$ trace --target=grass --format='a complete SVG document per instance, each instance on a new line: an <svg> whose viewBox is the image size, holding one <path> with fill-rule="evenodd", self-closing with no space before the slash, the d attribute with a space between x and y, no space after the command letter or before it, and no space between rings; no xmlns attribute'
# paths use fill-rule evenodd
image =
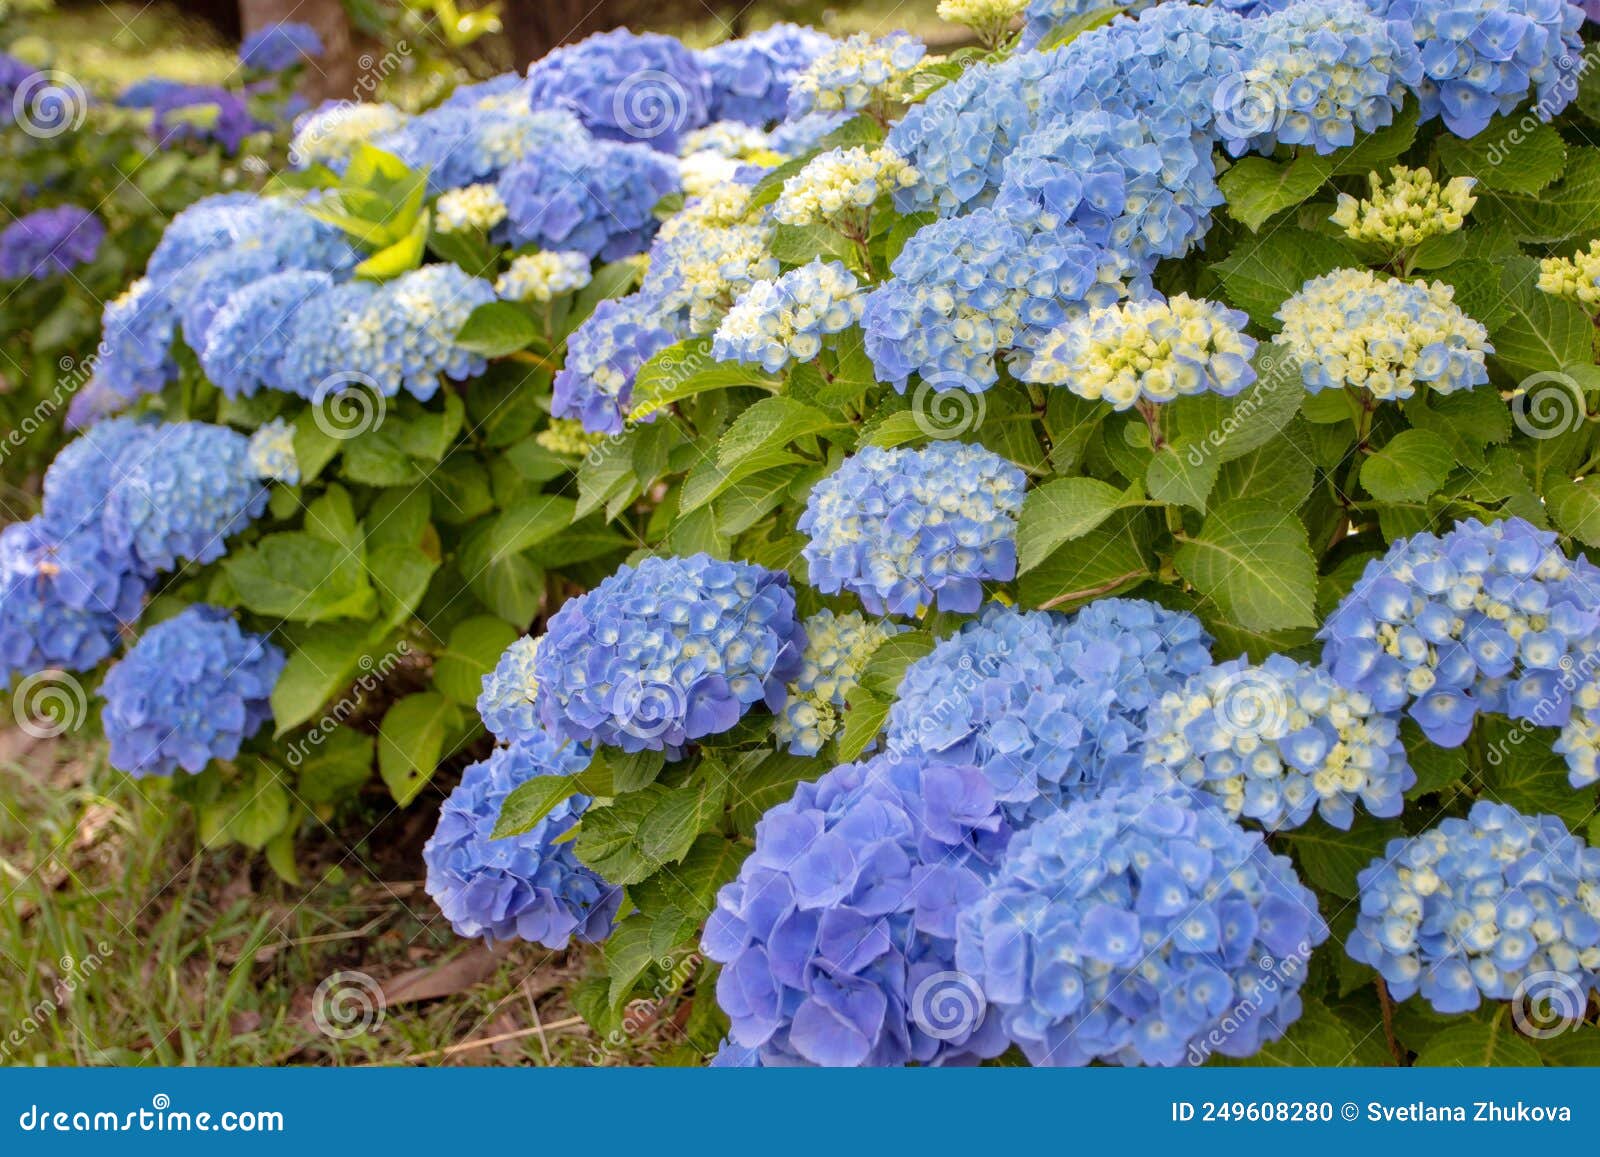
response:
<svg viewBox="0 0 1600 1157"><path fill-rule="evenodd" d="M199 850L189 809L169 798L163 781L133 781L109 768L84 743L32 741L11 730L0 734L0 1063L34 1065L529 1064L646 1064L687 1059L672 1015L633 1018L632 1031L606 1049L566 1002L562 988L585 970L586 956L519 944L496 953L454 936L420 886L420 843L432 826L437 795L416 814L389 815L389 808L358 809L335 828L306 832L299 851L304 886L286 886L244 849ZM390 999L376 1018L379 986Z"/></svg>

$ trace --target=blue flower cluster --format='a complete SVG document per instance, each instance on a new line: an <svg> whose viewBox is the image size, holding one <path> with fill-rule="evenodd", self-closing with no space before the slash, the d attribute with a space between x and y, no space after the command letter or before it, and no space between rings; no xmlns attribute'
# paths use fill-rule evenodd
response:
<svg viewBox="0 0 1600 1157"><path fill-rule="evenodd" d="M456 343L456 334L476 307L497 299L492 283L468 274L453 263L427 264L386 283L365 300L358 311L342 319L336 337L348 359L345 368L366 376L384 396L396 396L402 388L421 401L428 401L437 391L442 377L458 382L483 372L487 360Z"/></svg>
<svg viewBox="0 0 1600 1157"><path fill-rule="evenodd" d="M522 939L553 949L566 948L570 941L597 942L610 935L621 904L622 892L576 860L569 834L591 801L579 794L562 801L525 834L497 839L491 837L505 799L513 790L535 776L572 774L587 765L590 753L576 745L565 744L542 732L532 732L521 742L494 750L487 759L469 766L441 809L438 827L423 849L427 891L458 935L496 941Z"/></svg>
<svg viewBox="0 0 1600 1157"><path fill-rule="evenodd" d="M1252 23L1242 84L1217 89L1217 130L1235 153L1248 146L1269 153L1277 144L1306 145L1323 155L1353 144L1356 132L1370 133L1391 124L1408 91L1422 80L1422 64L1408 24L1401 20L1377 18L1362 0L1299 0Z"/></svg>
<svg viewBox="0 0 1600 1157"><path fill-rule="evenodd" d="M993 794L975 768L880 756L865 764L848 764L796 789L794 798L769 810L757 826L755 846L735 881L722 887L702 939L705 955L724 964L717 983L717 1000L730 1019L732 1044L762 1065L887 1066L972 1062L997 1055L1007 1047L996 1017L984 1015L981 998L952 976L957 918L962 906L979 899L1010 834L995 812Z"/></svg>
<svg viewBox="0 0 1600 1157"><path fill-rule="evenodd" d="M565 364L553 381L552 412L555 417L578 419L587 433L618 434L633 413L632 390L639 369L655 354L681 338L677 321L651 296L638 293L602 302L569 339Z"/></svg>
<svg viewBox="0 0 1600 1157"><path fill-rule="evenodd" d="M538 684L535 667L540 637L523 636L510 645L502 654L493 670L483 677L481 693L476 702L476 708L486 729L501 742L513 744L531 744L544 734L536 706Z"/></svg>
<svg viewBox="0 0 1600 1157"><path fill-rule="evenodd" d="M653 211L660 199L679 189L677 167L671 159L644 146L601 140L565 143L558 152L543 151L509 167L499 178L497 190L508 211L500 231L511 245L580 252L608 262L645 250L660 224Z"/></svg>
<svg viewBox="0 0 1600 1157"><path fill-rule="evenodd" d="M151 132L159 148L166 149L185 141L219 144L226 155L232 156L238 153L246 136L269 129L272 125L258 119L243 96L226 88L212 85L179 85L166 88L155 95L150 107L152 115Z"/></svg>
<svg viewBox="0 0 1600 1157"><path fill-rule="evenodd" d="M796 77L837 43L829 36L810 28L787 23L779 23L748 36L723 42L701 52L699 57L711 80L709 120L734 120L761 128L785 118L790 88Z"/></svg>
<svg viewBox="0 0 1600 1157"><path fill-rule="evenodd" d="M1600 851L1575 838L1555 816L1525 816L1509 806L1480 799L1465 818L1449 818L1417 837L1391 840L1383 856L1359 873L1360 910L1346 949L1351 957L1377 969L1395 999L1404 1000L1419 992L1438 1013L1459 1013L1477 1009L1482 999L1511 1000L1527 979L1552 973L1576 990L1574 1007L1581 1010L1591 992L1600 991Z"/></svg>
<svg viewBox="0 0 1600 1157"><path fill-rule="evenodd" d="M664 227L649 251L648 270L639 290L642 297L653 302L662 318L680 320L694 336L712 332L736 297L755 283L778 276L779 262L771 252L772 226L762 223L705 224L685 216Z"/></svg>
<svg viewBox="0 0 1600 1157"><path fill-rule="evenodd" d="M1571 713L1574 682L1570 670L1586 670L1600 622L1600 571L1581 556L1570 560L1562 554L1555 534L1516 517L1487 525L1470 518L1440 537L1426 531L1395 541L1383 558L1370 561L1354 587L1329 616L1321 631L1325 663L1339 685L1368 696L1377 711L1408 709L1431 742L1456 748L1465 740L1479 710L1543 724L1563 723Z"/></svg>
<svg viewBox="0 0 1600 1157"><path fill-rule="evenodd" d="M769 143L774 151L787 158L797 158L819 147L827 136L836 130L849 119L849 114L839 111L829 112L814 112L786 120L775 127L769 135Z"/></svg>
<svg viewBox="0 0 1600 1157"><path fill-rule="evenodd" d="M636 34L623 27L594 35L574 45L558 47L528 68L530 102L533 108L570 110L597 137L619 141L636 141L675 154L681 136L709 122L712 83L705 68L694 53L673 37L652 33Z"/></svg>
<svg viewBox="0 0 1600 1157"><path fill-rule="evenodd" d="M920 449L863 447L813 488L796 528L809 539L803 550L811 585L826 593L854 592L871 614L913 615L936 603L940 610L972 613L983 603L983 582L1008 582L1016 574L1016 518L1021 508L1027 478L1020 468L984 447L952 441L936 441Z"/></svg>
<svg viewBox="0 0 1600 1157"><path fill-rule="evenodd" d="M864 668L882 642L910 628L883 619L867 619L858 612L837 615L826 608L804 620L806 643L801 671L788 689L788 701L776 724L775 738L793 754L814 756L839 728L842 714Z"/></svg>
<svg viewBox="0 0 1600 1157"><path fill-rule="evenodd" d="M93 261L105 236L105 227L95 214L74 205L64 205L56 208L40 210L17 217L0 232L0 279L28 278L43 280L54 275L67 273L79 266Z"/></svg>
<svg viewBox="0 0 1600 1157"><path fill-rule="evenodd" d="M307 385L290 378L285 372L294 327L303 310L315 318L316 327L325 331L332 319L322 309L335 284L331 275L317 271L290 271L268 275L233 292L215 313L198 354L207 378L229 397L246 397L265 387L295 394Z"/></svg>
<svg viewBox="0 0 1600 1157"><path fill-rule="evenodd" d="M821 352L824 338L849 328L860 319L863 302L856 278L839 262L815 261L788 271L773 281L759 281L742 295L716 329L711 353L716 360L760 364L768 373L776 373L791 361L810 362Z"/></svg>
<svg viewBox="0 0 1600 1157"><path fill-rule="evenodd" d="M1202 1063L1212 1052L1244 1058L1277 1038L1298 1018L1310 951L1328 937L1315 896L1298 881L1287 858L1271 854L1259 833L1246 832L1212 809L1190 807L1178 798L1135 792L1075 803L1016 835L986 892L960 913L955 966L976 980L1007 1035L1036 1066L1083 1066L1094 1062L1170 1066Z"/></svg>
<svg viewBox="0 0 1600 1157"><path fill-rule="evenodd" d="M1584 14L1576 5L1552 0L1393 0L1379 5L1386 19L1406 21L1421 52L1422 77L1415 85L1424 121L1440 115L1449 131L1461 137L1474 137L1498 114L1509 114L1531 94L1535 95L1534 111L1544 120L1561 112L1576 95L1584 48L1580 33Z"/></svg>
<svg viewBox="0 0 1600 1157"><path fill-rule="evenodd" d="M492 181L525 158L546 165L565 151L586 141L586 134L575 118L558 110L539 111L475 106L441 106L409 119L375 139L374 145L399 157L410 168L427 170L430 190L434 193Z"/></svg>
<svg viewBox="0 0 1600 1157"><path fill-rule="evenodd" d="M905 31L894 31L878 38L859 32L820 55L793 82L787 104L791 119L816 111L859 111L875 104L895 104L908 97L910 75L926 54L926 45Z"/></svg>
<svg viewBox="0 0 1600 1157"><path fill-rule="evenodd" d="M681 749L686 743L729 730L758 701L776 713L783 707L786 686L801 670L805 639L786 574L699 554L687 558L651 557L616 572L588 592L566 603L549 621L534 664L541 721L550 732L578 742L619 746L628 751Z"/></svg>
<svg viewBox="0 0 1600 1157"><path fill-rule="evenodd" d="M34 67L7 53L0 52L0 126L8 126L13 124L17 91L38 72Z"/></svg>
<svg viewBox="0 0 1600 1157"><path fill-rule="evenodd" d="M253 736L272 716L269 697L286 662L283 652L264 637L244 632L224 609L193 604L175 616L150 627L107 673L99 692L106 702L102 714L111 765L136 777L171 775L178 767L191 774L201 772L212 759L230 760L238 755L242 742Z"/></svg>
<svg viewBox="0 0 1600 1157"><path fill-rule="evenodd" d="M242 42L239 51L239 60L247 68L274 73L284 71L311 59L319 58L323 55L324 47L320 37L313 27L303 22L283 21L262 27L249 34Z"/></svg>
<svg viewBox="0 0 1600 1157"><path fill-rule="evenodd" d="M887 743L891 752L914 752L983 769L1006 816L1019 826L1055 812L1064 801L1098 794L1106 784L1139 775L1148 712L1189 677L1210 664L1210 639L1193 616L1139 600L1101 599L1071 617L1048 611L1022 612L996 604L908 667L889 717Z"/></svg>
<svg viewBox="0 0 1600 1157"><path fill-rule="evenodd" d="M1185 786L1202 789L1218 800L1230 817L1255 819L1268 832L1299 827L1315 813L1337 828L1349 829L1358 801L1375 817L1397 817L1416 778L1399 737L1399 716L1374 710L1369 696L1339 687L1325 671L1281 655L1270 655L1258 666L1241 659L1211 667L1192 677L1180 690L1167 693L1149 714L1144 756L1149 773L1168 772Z"/></svg>
<svg viewBox="0 0 1600 1157"><path fill-rule="evenodd" d="M319 403L347 388L353 389L362 385L360 367L353 364L349 348L343 334L347 321L363 315L380 289L379 284L363 280L338 283L317 300L316 308L297 310L288 322L287 336L279 369L279 382L291 392Z"/></svg>
<svg viewBox="0 0 1600 1157"><path fill-rule="evenodd" d="M982 392L998 381L997 355L1034 344L1066 320L1090 308L1110 305L1126 295L1124 262L1070 226L1035 231L1021 226L993 207L934 222L915 233L891 265L892 277L867 294L862 319L866 348L878 378L904 393L910 375L917 372L938 391Z"/></svg>

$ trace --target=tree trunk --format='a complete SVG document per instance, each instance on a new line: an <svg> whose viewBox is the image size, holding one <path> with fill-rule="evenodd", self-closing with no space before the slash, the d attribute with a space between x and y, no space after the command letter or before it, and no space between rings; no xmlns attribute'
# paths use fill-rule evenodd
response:
<svg viewBox="0 0 1600 1157"><path fill-rule="evenodd" d="M559 45L574 42L594 33L614 27L622 22L620 10L624 6L610 0L504 0L502 14L505 33L512 47L516 67L521 70Z"/></svg>
<svg viewBox="0 0 1600 1157"><path fill-rule="evenodd" d="M292 21L308 24L317 32L324 46L324 55L319 59L308 61L302 79L303 94L314 101L325 99L344 100L361 99L355 88L359 72L357 46L349 20L340 0L237 0L244 36L273 23Z"/></svg>

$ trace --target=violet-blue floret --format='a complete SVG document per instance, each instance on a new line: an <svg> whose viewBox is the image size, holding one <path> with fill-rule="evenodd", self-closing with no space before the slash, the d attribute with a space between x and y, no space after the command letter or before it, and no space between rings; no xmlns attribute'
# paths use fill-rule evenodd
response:
<svg viewBox="0 0 1600 1157"><path fill-rule="evenodd" d="M475 308L497 299L492 283L470 275L452 262L425 265L382 285L355 314L347 317L340 328L349 367L384 396L395 396L404 390L421 401L428 401L438 390L441 380L463 381L483 372L487 359L456 342L456 336Z"/></svg>
<svg viewBox="0 0 1600 1157"><path fill-rule="evenodd" d="M660 223L653 212L659 200L679 189L678 168L671 158L641 145L597 140L571 144L555 155L534 155L505 169L497 183L497 191L507 210L507 218L496 233L512 245L562 251L578 251L608 262L646 250Z"/></svg>
<svg viewBox="0 0 1600 1157"><path fill-rule="evenodd" d="M553 379L552 413L556 417L580 420L587 433L618 434L634 416L633 389L639 369L655 354L683 337L681 320L651 296L637 293L603 301L569 338L566 363ZM639 415L639 420L652 420L655 414Z"/></svg>
<svg viewBox="0 0 1600 1157"><path fill-rule="evenodd" d="M711 80L699 57L675 38L655 33L635 33L620 27L556 49L530 66L528 76L530 102L534 109L559 109L572 113L597 137L618 141L636 141L675 154L680 137L710 121Z"/></svg>
<svg viewBox="0 0 1600 1157"><path fill-rule="evenodd" d="M198 356L208 379L228 397L247 397L264 388L295 392L283 371L297 317L308 307L324 327L331 321L320 309L336 283L329 274L318 271L287 271L262 278L231 294L214 316Z"/></svg>
<svg viewBox="0 0 1600 1157"><path fill-rule="evenodd" d="M305 22L281 21L259 28L245 38L239 49L239 60L245 67L268 72L281 72L323 55L325 46L315 28Z"/></svg>
<svg viewBox="0 0 1600 1157"><path fill-rule="evenodd" d="M789 23L779 23L761 31L712 46L698 54L710 80L710 120L734 120L762 128L785 117L790 87L795 77L837 42L818 30Z"/></svg>
<svg viewBox="0 0 1600 1157"><path fill-rule="evenodd" d="M0 278L28 278L43 280L54 275L67 273L94 260L105 235L104 225L96 215L78 206L64 205L55 208L39 210L18 217L0 232Z"/></svg>

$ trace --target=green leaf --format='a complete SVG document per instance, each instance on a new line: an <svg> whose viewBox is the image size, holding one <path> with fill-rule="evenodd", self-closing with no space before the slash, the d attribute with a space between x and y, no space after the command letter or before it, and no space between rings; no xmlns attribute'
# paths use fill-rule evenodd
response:
<svg viewBox="0 0 1600 1157"><path fill-rule="evenodd" d="M1128 496L1117 488L1095 479L1076 477L1050 480L1026 493L1017 529L1018 572L1026 572L1043 562L1057 547L1096 528L1125 503Z"/></svg>
<svg viewBox="0 0 1600 1157"><path fill-rule="evenodd" d="M1474 177L1480 189L1505 191L1529 195L1538 193L1561 175L1566 162L1566 146L1557 130L1548 124L1539 124L1529 128L1516 124L1517 117L1495 117L1486 128L1470 140L1445 134L1439 139L1439 154L1447 175Z"/></svg>
<svg viewBox="0 0 1600 1157"><path fill-rule="evenodd" d="M287 825L289 817L289 799L276 768L263 760L256 760L253 772L249 778L233 785L230 791L218 805L222 808L220 833L258 852Z"/></svg>
<svg viewBox="0 0 1600 1157"><path fill-rule="evenodd" d="M471 591L494 614L511 623L530 624L538 612L544 591L544 571L524 554L499 552L493 549L494 523L478 528L463 542L457 564Z"/></svg>
<svg viewBox="0 0 1600 1157"><path fill-rule="evenodd" d="M358 671L378 672L380 679L404 651L404 643L386 655L381 655L382 647L370 639L371 627L367 624L349 621L320 624L314 628L292 626L276 632L275 639L287 651L287 661L270 697L277 738L316 715L335 693L348 686Z"/></svg>
<svg viewBox="0 0 1600 1157"><path fill-rule="evenodd" d="M710 355L711 339L693 338L661 350L641 367L636 377L632 399L636 410L650 410L714 390L754 384L770 390L777 386L773 379L748 366L733 362L718 362Z"/></svg>
<svg viewBox="0 0 1600 1157"><path fill-rule="evenodd" d="M1406 833L1397 821L1360 816L1349 831L1340 831L1318 817L1297 830L1280 835L1293 849L1305 875L1315 886L1336 896L1352 899L1357 895L1356 876L1374 860L1381 857L1388 842Z"/></svg>
<svg viewBox="0 0 1600 1157"><path fill-rule="evenodd" d="M1408 800L1450 789L1468 777L1472 769L1462 750L1441 748L1429 741L1412 719L1406 718L1401 721L1401 737L1410 763L1417 777L1417 783L1405 793Z"/></svg>
<svg viewBox="0 0 1600 1157"><path fill-rule="evenodd" d="M1540 291L1531 279L1521 279L1509 268L1502 283L1506 313L1505 319L1491 330L1494 356L1515 375L1525 375L1591 361L1592 323L1580 307L1569 301Z"/></svg>
<svg viewBox="0 0 1600 1157"><path fill-rule="evenodd" d="M582 790L582 774L564 776L552 775L535 776L520 784L505 797L490 838L497 839L523 834L529 831L559 803Z"/></svg>
<svg viewBox="0 0 1600 1157"><path fill-rule="evenodd" d="M1270 218L1288 208L1300 204L1316 193L1332 173L1332 162L1309 152L1286 164L1251 155L1240 159L1218 179L1231 216L1255 233Z"/></svg>
<svg viewBox="0 0 1600 1157"><path fill-rule="evenodd" d="M658 868L682 860L700 834L722 810L725 785L704 778L699 783L686 785L665 793L640 821L636 836L636 846L639 854Z"/></svg>
<svg viewBox="0 0 1600 1157"><path fill-rule="evenodd" d="M685 480L680 499L680 514L686 514L710 501L739 480L765 470L799 461L799 457L783 448L799 438L841 428L843 424L817 408L782 395L760 400L740 414L719 442L715 461L705 463Z"/></svg>
<svg viewBox="0 0 1600 1157"><path fill-rule="evenodd" d="M491 301L476 307L463 324L456 336L456 344L486 357L497 358L526 348L541 340L540 327L525 307L508 301Z"/></svg>
<svg viewBox="0 0 1600 1157"><path fill-rule="evenodd" d="M1258 348L1254 362L1258 379L1247 389L1230 399L1212 393L1181 398L1167 407L1178 434L1177 439L1190 455L1204 455L1224 464L1269 443L1293 420L1307 397L1297 361L1273 345L1265 342Z"/></svg>
<svg viewBox="0 0 1600 1157"><path fill-rule="evenodd" d="M858 685L872 693L892 700L896 697L907 668L914 662L930 653L936 641L931 632L912 630L895 635L881 642L861 668Z"/></svg>
<svg viewBox="0 0 1600 1157"><path fill-rule="evenodd" d="M1142 583L1152 573L1149 510L1137 509L1117 511L1100 526L1061 546L1019 579L1019 600L1024 606L1069 609L1092 599L1120 592Z"/></svg>
<svg viewBox="0 0 1600 1157"><path fill-rule="evenodd" d="M1416 100L1408 100L1391 124L1375 132L1358 134L1354 146L1340 150L1327 159L1331 163L1333 175L1366 174L1372 171L1383 171L1410 148L1416 137L1420 107Z"/></svg>
<svg viewBox="0 0 1600 1157"><path fill-rule="evenodd" d="M1199 534L1181 543L1174 560L1179 573L1204 595L1216 599L1228 616L1247 628L1272 629L1317 625L1313 609L1317 566L1307 543L1305 526L1294 515L1269 502L1244 498L1217 505L1207 517Z"/></svg>
<svg viewBox="0 0 1600 1157"><path fill-rule="evenodd" d="M430 229L430 218L426 212L415 218L406 234L358 264L352 272L354 276L374 280L385 280L395 278L418 267L423 258Z"/></svg>
<svg viewBox="0 0 1600 1157"><path fill-rule="evenodd" d="M850 761L859 757L878 737L886 723L891 706L891 701L858 688L851 698L849 711L845 715L845 726L838 739L838 752L841 760Z"/></svg>
<svg viewBox="0 0 1600 1157"><path fill-rule="evenodd" d="M464 706L473 706L483 688L483 678L494 669L502 654L518 638L518 631L506 621L495 616L474 616L457 623L451 632L445 650L435 656L433 672L434 686L447 697Z"/></svg>
<svg viewBox="0 0 1600 1157"><path fill-rule="evenodd" d="M819 760L777 752L743 775L733 787L731 817L737 831L747 836L753 833L756 824L770 808L791 798L797 785L818 778L826 768ZM852 707L846 719L853 718L856 712L855 699L866 694L858 691L852 698Z"/></svg>
<svg viewBox="0 0 1600 1157"><path fill-rule="evenodd" d="M1600 216L1600 150L1587 147L1570 149L1564 175L1560 181L1531 193L1482 190L1472 217L1481 224L1502 226L1520 241L1544 245L1560 245L1590 237Z"/></svg>
<svg viewBox="0 0 1600 1157"><path fill-rule="evenodd" d="M1204 513L1209 495L1217 479L1221 463L1215 455L1206 455L1201 447L1190 447L1177 442L1153 453L1146 472L1145 483L1151 499L1170 505L1186 505Z"/></svg>
<svg viewBox="0 0 1600 1157"><path fill-rule="evenodd" d="M1564 758L1550 749L1554 733L1537 725L1542 721L1552 728L1566 720L1539 716L1540 706L1548 716L1551 707L1542 704L1535 707L1535 721L1515 724L1501 717L1485 717L1479 724L1485 755L1481 778L1481 795L1531 815L1546 814L1558 816L1572 829L1579 832L1592 811L1592 797L1573 791Z"/></svg>
<svg viewBox="0 0 1600 1157"><path fill-rule="evenodd" d="M375 737L346 726L334 726L330 723L296 738L289 746L288 762L297 774L296 794L305 802L315 805L333 805L351 798L367 780L372 770L375 751Z"/></svg>
<svg viewBox="0 0 1600 1157"><path fill-rule="evenodd" d="M1559 530L1588 546L1600 546L1600 476L1588 476L1576 482L1558 482L1546 488L1545 497L1551 519Z"/></svg>
<svg viewBox="0 0 1600 1157"><path fill-rule="evenodd" d="M573 523L576 513L576 503L573 499L549 495L537 495L516 504L497 517L491 532L491 547L496 556L516 554L551 539Z"/></svg>
<svg viewBox="0 0 1600 1157"><path fill-rule="evenodd" d="M607 939L602 949L608 978L608 1002L613 1009L620 1009L631 994L635 983L654 961L650 943L650 920L634 917L623 921Z"/></svg>
<svg viewBox="0 0 1600 1157"><path fill-rule="evenodd" d="M1286 299L1300 291L1306 281L1353 263L1355 259L1348 247L1335 238L1287 225L1264 235L1244 236L1228 257L1213 266L1232 304L1246 312L1257 324L1274 331L1281 327L1274 314Z"/></svg>
<svg viewBox="0 0 1600 1157"><path fill-rule="evenodd" d="M707 833L698 837L680 864L655 874L629 889L629 897L643 913L654 915L670 907L693 917L702 918L713 909L717 890L735 877L746 853L738 844L719 834Z"/></svg>
<svg viewBox="0 0 1600 1157"><path fill-rule="evenodd" d="M1310 492L1314 481L1315 465L1310 455L1303 424L1296 421L1284 434L1263 446L1222 465L1211 498L1217 502L1249 497L1269 501L1286 509L1296 508Z"/></svg>
<svg viewBox="0 0 1600 1157"><path fill-rule="evenodd" d="M1410 502L1423 500L1439 489L1455 467L1455 458L1449 444L1439 435L1423 430L1411 429L1398 433L1378 452L1366 458L1361 467L1360 483L1381 502Z"/></svg>
<svg viewBox="0 0 1600 1157"><path fill-rule="evenodd" d="M460 728L462 720L459 706L437 692L417 692L396 701L385 714L379 728L378 759L380 773L396 802L402 807L411 803L431 778L445 752L445 745L451 734Z"/></svg>
<svg viewBox="0 0 1600 1157"><path fill-rule="evenodd" d="M1451 1025L1438 1032L1421 1048L1414 1062L1419 1067L1538 1067L1542 1063L1536 1049L1517 1034L1505 1015L1497 1015L1492 1021L1459 1023Z"/></svg>
<svg viewBox="0 0 1600 1157"><path fill-rule="evenodd" d="M1242 1061L1218 1056L1218 1063L1229 1066L1264 1067L1340 1067L1355 1064L1355 1041L1344 1022L1318 1000L1308 998L1304 1001L1302 1015L1279 1040L1265 1044L1257 1053ZM1294 967L1303 972L1305 962L1279 961L1279 968Z"/></svg>
<svg viewBox="0 0 1600 1157"><path fill-rule="evenodd" d="M261 615L308 623L340 618L369 618L377 611L377 600L361 559L356 553L297 530L265 536L256 543L230 555L221 565L244 607Z"/></svg>

